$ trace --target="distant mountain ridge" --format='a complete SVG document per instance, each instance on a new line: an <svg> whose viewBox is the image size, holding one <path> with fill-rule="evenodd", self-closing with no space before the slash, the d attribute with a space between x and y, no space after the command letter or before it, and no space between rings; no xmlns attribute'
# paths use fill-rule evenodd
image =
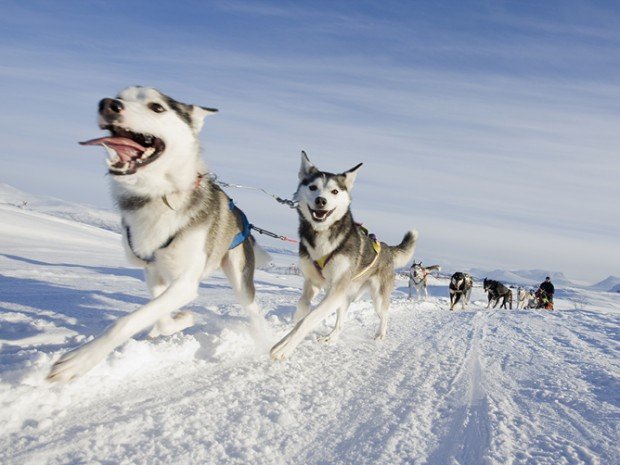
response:
<svg viewBox="0 0 620 465"><path fill-rule="evenodd" d="M612 276L611 275L606 278L598 283L588 287L597 290L607 291L614 292L620 292L620 277Z"/></svg>

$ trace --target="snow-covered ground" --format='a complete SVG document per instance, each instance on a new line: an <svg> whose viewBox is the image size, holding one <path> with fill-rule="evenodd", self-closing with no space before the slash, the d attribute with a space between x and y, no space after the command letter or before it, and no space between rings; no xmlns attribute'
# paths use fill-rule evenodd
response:
<svg viewBox="0 0 620 465"><path fill-rule="evenodd" d="M365 297L352 305L341 341L331 346L307 339L286 363L270 362L267 349L291 327L290 319L300 293L301 277L289 273L296 262L295 255L273 252L274 264L256 273L257 298L265 312L269 332L253 334L225 279L218 273L202 285L199 298L190 306L198 323L180 335L149 341L144 334L121 347L85 376L67 385L49 384L44 379L53 361L66 350L101 332L112 320L148 301L141 271L128 266L108 215L102 213L101 227L84 224L79 209L63 208L63 213L7 200L6 189L0 208L0 464L431 464L435 465L524 464L620 464L620 371L619 348L620 294L560 286L554 313L531 310L487 310L482 290L476 286L469 310L448 312L447 281L434 279L428 302L408 301L405 280L400 279L393 294L388 339L381 343L372 340L378 320ZM333 315L319 331L325 333L334 321ZM279 245L260 239L267 246Z"/></svg>

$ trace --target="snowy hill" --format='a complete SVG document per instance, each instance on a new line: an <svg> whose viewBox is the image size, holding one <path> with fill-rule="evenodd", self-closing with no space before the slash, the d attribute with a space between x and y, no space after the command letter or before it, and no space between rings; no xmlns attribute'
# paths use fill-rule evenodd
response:
<svg viewBox="0 0 620 465"><path fill-rule="evenodd" d="M23 192L9 185L0 183L0 205L11 205L26 210L30 210L94 226L111 231L120 232L120 221L118 213L99 209L85 205L66 201L49 197L39 196Z"/></svg>
<svg viewBox="0 0 620 465"><path fill-rule="evenodd" d="M48 384L44 379L55 358L102 331L111 322L149 300L140 270L128 267L108 212L82 211L82 207L27 197L30 207L24 208L4 190L0 211L0 464L110 463L187 464L464 464L620 464L620 450L617 442L620 413L620 362L617 345L620 316L620 295L587 289L562 288L558 293L555 312L486 310L486 300L480 288L474 290L472 305L466 310L448 311L446 279L432 279L428 302L406 300L406 280L399 279L393 295L387 341L373 341L377 320L370 302L364 297L352 305L341 340L330 346L309 339L303 342L288 362L272 363L266 350L291 328L291 316L300 294L301 278L294 273L295 257L272 248L279 244L259 238L272 252L275 263L256 272L257 298L266 315L266 330L256 335L249 326L224 277L219 272L201 286L199 298L187 307L196 315L196 325L181 334L149 341L144 334L121 346L84 377L65 385ZM317 333L325 333L334 322L333 315ZM99 214L104 227L95 227Z"/></svg>
<svg viewBox="0 0 620 465"><path fill-rule="evenodd" d="M605 279L591 286L592 289L605 291L618 292L616 289L620 288L620 278L614 276L610 276Z"/></svg>

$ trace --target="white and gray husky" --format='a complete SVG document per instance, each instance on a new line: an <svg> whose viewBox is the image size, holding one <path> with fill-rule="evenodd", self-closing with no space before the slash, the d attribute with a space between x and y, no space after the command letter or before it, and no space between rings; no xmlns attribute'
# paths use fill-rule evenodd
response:
<svg viewBox="0 0 620 465"><path fill-rule="evenodd" d="M143 87L129 87L113 98L105 98L99 102L99 127L110 132L109 136L81 143L106 147L109 157L107 161L114 198L120 210L122 220L124 248L130 261L143 267L152 300L132 313L120 318L95 339L65 354L53 366L47 379L67 381L88 371L116 347L139 332L151 328L148 336L170 335L194 324L191 312L177 311L196 297L200 281L219 268L223 269L242 305L256 322L260 322L253 280L256 259L265 255L255 255L255 250L261 252L250 233L250 226L246 218L221 189L205 176L206 168L201 158L198 135L203 125L203 119L218 110L178 102L154 89Z"/></svg>
<svg viewBox="0 0 620 465"><path fill-rule="evenodd" d="M518 309L535 308L536 304L536 298L534 290L527 290L522 287L518 287L517 293L517 297L516 308Z"/></svg>
<svg viewBox="0 0 620 465"><path fill-rule="evenodd" d="M433 265L426 267L422 266L422 262L417 263L414 261L410 268L409 274L408 293L409 300L412 298L412 288L415 288L418 298L424 300L428 298L428 276L434 271L441 271L441 265Z"/></svg>
<svg viewBox="0 0 620 465"><path fill-rule="evenodd" d="M319 339L324 342L334 342L341 332L348 307L353 300L365 290L370 292L380 323L375 339L382 339L386 336L390 295L394 287L395 278L394 269L405 265L413 256L418 234L416 230L409 231L398 246L390 246L378 241L361 226L354 221L350 208L352 187L361 164L341 174L334 174L318 170L309 160L304 151L299 176L299 184L295 196L298 203L300 246L300 268L304 277L302 294L294 316L295 327L271 349L271 358L279 360L287 358L301 342L330 312L337 311L337 319L333 331ZM311 312L311 300L322 287L326 289L326 295Z"/></svg>

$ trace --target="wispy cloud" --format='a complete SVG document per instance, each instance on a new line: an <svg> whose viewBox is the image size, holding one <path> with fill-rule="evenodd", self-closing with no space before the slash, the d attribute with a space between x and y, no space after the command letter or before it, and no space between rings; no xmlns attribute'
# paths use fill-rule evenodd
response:
<svg viewBox="0 0 620 465"><path fill-rule="evenodd" d="M605 249L620 232L620 219L614 214L620 165L617 159L620 87L610 70L619 71L620 65L610 54L599 54L616 44L617 30L605 26L601 11L580 19L564 7L565 22L530 13L479 7L458 15L438 17L432 6L413 13L393 2L377 13L372 5L342 4L334 8L264 3L191 3L187 11L159 6L140 12L140 2L129 4L124 15L106 2L99 4L65 4L57 11L41 3L41 9L12 3L0 23L13 34L2 33L0 80L4 111L0 116L2 181L38 193L109 205L102 158L77 146L77 140L94 136L96 101L132 84L152 85L182 100L221 108L220 114L208 120L202 137L210 166L226 180L265 187L284 196L294 189L301 148L322 168L341 171L364 161L355 191L355 212L382 237L398 240L404 227L417 226L421 232L420 254L440 257L449 249L453 260L482 266L529 267L565 268L571 260L594 264L577 277L616 273L618 258ZM295 234L295 216L244 193L235 193L258 223ZM563 47L568 34L571 48ZM496 29L497 41L489 37Z"/></svg>

